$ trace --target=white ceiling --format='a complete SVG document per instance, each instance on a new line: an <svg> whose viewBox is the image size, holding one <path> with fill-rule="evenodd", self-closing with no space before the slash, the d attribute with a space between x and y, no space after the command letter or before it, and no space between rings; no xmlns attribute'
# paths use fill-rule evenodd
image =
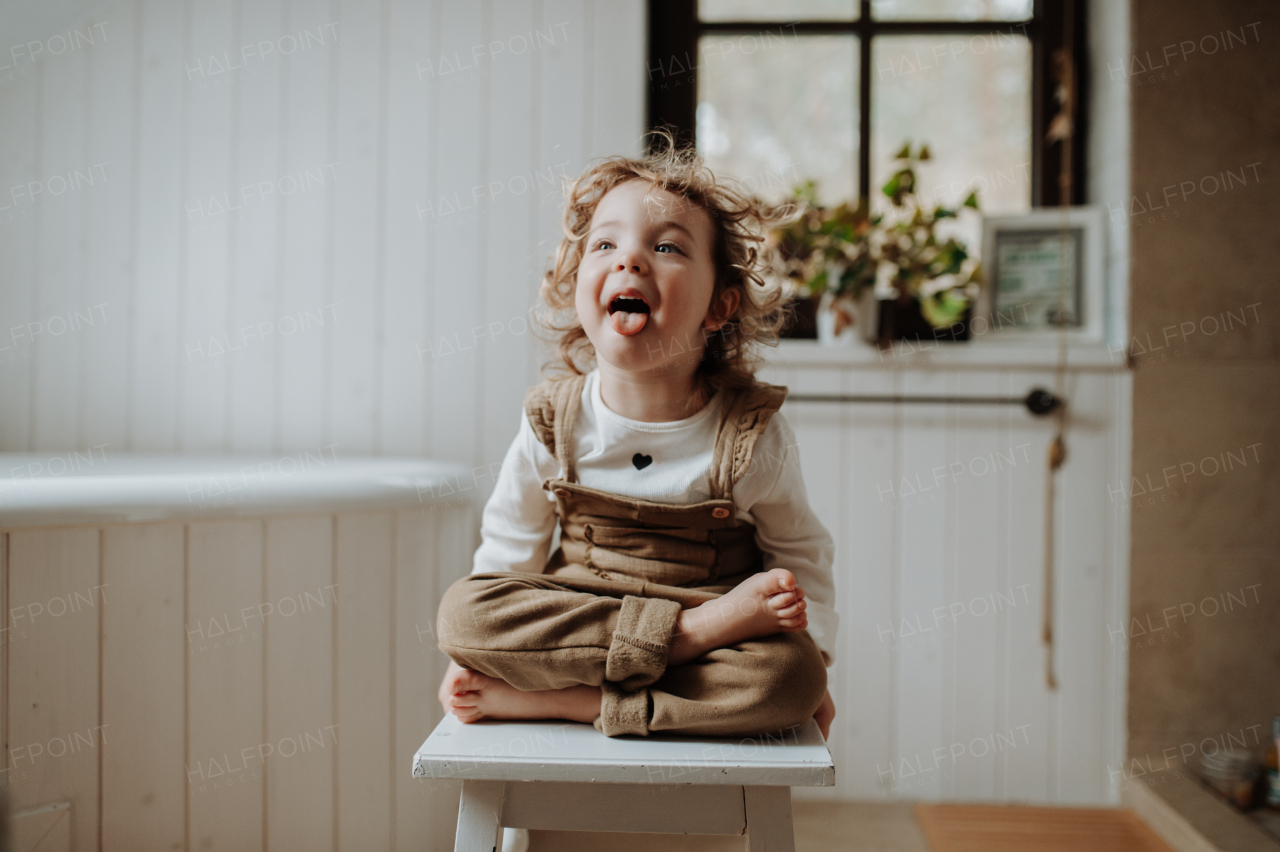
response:
<svg viewBox="0 0 1280 852"><path fill-rule="evenodd" d="M55 34L63 32L88 19L96 12L101 13L111 5L111 0L0 0L0 51L7 55L11 46L31 41L43 41ZM109 21L106 33L110 38Z"/></svg>

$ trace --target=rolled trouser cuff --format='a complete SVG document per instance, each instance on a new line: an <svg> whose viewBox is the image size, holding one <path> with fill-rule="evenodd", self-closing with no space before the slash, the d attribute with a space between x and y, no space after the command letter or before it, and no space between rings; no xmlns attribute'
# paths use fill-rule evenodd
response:
<svg viewBox="0 0 1280 852"><path fill-rule="evenodd" d="M627 596L623 599L607 656L605 679L628 691L633 691L654 682L663 674L666 669L671 635L681 609L680 603L662 599Z"/></svg>
<svg viewBox="0 0 1280 852"><path fill-rule="evenodd" d="M601 714L594 722L595 727L607 736L615 736L627 734L644 736L648 735L649 707L649 689L643 688L633 691L627 691L616 684L605 682L602 686Z"/></svg>

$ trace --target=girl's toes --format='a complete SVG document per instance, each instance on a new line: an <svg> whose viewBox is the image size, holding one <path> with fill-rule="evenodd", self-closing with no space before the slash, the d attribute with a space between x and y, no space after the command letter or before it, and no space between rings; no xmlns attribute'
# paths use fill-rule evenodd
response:
<svg viewBox="0 0 1280 852"><path fill-rule="evenodd" d="M790 571L780 568L776 568L769 571L770 584L773 593L777 593L795 590L798 585L794 576Z"/></svg>
<svg viewBox="0 0 1280 852"><path fill-rule="evenodd" d="M794 604L798 599L794 593L790 592L779 593L768 598L768 603L771 608L775 610L781 610Z"/></svg>
<svg viewBox="0 0 1280 852"><path fill-rule="evenodd" d="M777 614L780 618L786 619L793 618L805 612L806 606L805 601L798 601L792 605L778 611Z"/></svg>
<svg viewBox="0 0 1280 852"><path fill-rule="evenodd" d="M465 692L477 692L493 685L493 679L487 676L477 672L468 672L466 679L460 679L455 690L456 693Z"/></svg>

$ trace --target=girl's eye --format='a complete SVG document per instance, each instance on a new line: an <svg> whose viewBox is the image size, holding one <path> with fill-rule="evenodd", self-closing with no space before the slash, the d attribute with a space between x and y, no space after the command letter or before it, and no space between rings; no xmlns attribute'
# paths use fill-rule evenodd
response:
<svg viewBox="0 0 1280 852"><path fill-rule="evenodd" d="M664 243L658 245L656 250L661 252L665 250L673 252L682 253L682 252L679 246L673 243Z"/></svg>
<svg viewBox="0 0 1280 852"><path fill-rule="evenodd" d="M597 241L595 245L595 250L600 250L607 247L612 249L614 246L612 242L606 239Z"/></svg>

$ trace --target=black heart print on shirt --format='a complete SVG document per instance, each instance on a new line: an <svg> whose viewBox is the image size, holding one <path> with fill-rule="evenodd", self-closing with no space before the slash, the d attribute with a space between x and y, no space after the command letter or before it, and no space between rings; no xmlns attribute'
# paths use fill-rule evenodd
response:
<svg viewBox="0 0 1280 852"><path fill-rule="evenodd" d="M652 456L636 453L632 459L633 464L638 471L650 465L653 461Z"/></svg>

